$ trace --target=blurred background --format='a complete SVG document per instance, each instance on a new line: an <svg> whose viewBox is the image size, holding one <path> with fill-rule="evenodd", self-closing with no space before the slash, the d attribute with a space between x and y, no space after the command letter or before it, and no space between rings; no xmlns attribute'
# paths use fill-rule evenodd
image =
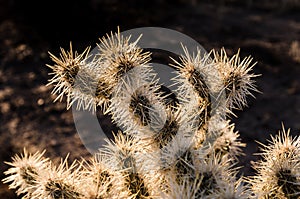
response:
<svg viewBox="0 0 300 199"><path fill-rule="evenodd" d="M242 141L248 145L244 148L245 156L240 157L241 174L248 175L253 175L250 162L259 158L252 154L258 152L258 145L255 141L266 143L271 134L275 135L284 125L286 129L291 128L291 135L299 135L300 129L300 0L279 0L275 1L265 0L215 0L211 1L191 0L164 0L141 1L134 0L124 1L113 0L43 1L0 0L0 151L0 178L4 178L3 171L9 168L3 161L11 161L11 156L22 151L25 146L32 153L46 149L46 156L56 161L70 153L70 161L82 157L89 157L90 155L83 145L75 129L71 110L65 110L65 99L61 102L53 103L55 96L50 95L52 87L46 87L49 69L45 64L53 64L49 57L48 52L58 55L60 46L68 50L70 41L72 41L73 49L81 52L88 46L95 47L98 39L111 31L116 32L118 25L121 31L140 27L151 26L162 27L176 30L191 37L197 41L208 51L213 48L217 50L224 47L229 55L235 54L240 47L242 57L251 55L257 63L253 71L261 76L256 79L258 88L262 93L255 93L255 98L248 98L249 106L242 111L235 111L236 117L231 118L240 134ZM18 198L13 191L1 182L0 187L0 198Z"/></svg>

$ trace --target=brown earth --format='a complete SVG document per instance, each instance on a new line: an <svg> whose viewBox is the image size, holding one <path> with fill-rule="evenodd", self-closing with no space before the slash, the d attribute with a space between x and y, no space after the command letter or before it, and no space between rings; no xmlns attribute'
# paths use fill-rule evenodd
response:
<svg viewBox="0 0 300 199"><path fill-rule="evenodd" d="M300 1L289 1L273 4L268 1L246 1L242 3L238 1L224 1L199 2L191 0L186 3L182 1L164 1L157 0L142 4L137 1L101 1L95 0L70 2L66 1L8 1L0 0L0 141L1 150L0 163L0 178L4 177L3 173L8 167L3 161L10 161L13 154L20 153L25 146L31 152L46 150L46 156L56 161L70 153L70 160L91 156L83 145L75 129L71 111L65 109L65 101L53 103L54 96L50 95L52 87L46 87L49 69L44 65L52 63L47 53L49 51L57 55L60 47L67 48L71 40L74 48L81 52L88 45L94 46L98 39L111 31L115 31L118 25L123 30L140 27L153 26L168 28L179 31L195 39L207 50L225 47L232 56L240 47L242 56L250 55L258 62L254 69L254 73L263 75L256 78L258 87L262 94L256 93L256 99L249 98L249 106L242 111L235 111L237 117L232 119L241 135L242 141L248 145L244 150L246 155L240 158L241 172L248 176L254 174L249 161L259 158L252 153L258 152L258 145L255 140L263 143L280 129L283 123L286 128L291 128L292 135L299 135L300 128ZM18 198L12 190L8 190L7 185L0 183L0 198Z"/></svg>

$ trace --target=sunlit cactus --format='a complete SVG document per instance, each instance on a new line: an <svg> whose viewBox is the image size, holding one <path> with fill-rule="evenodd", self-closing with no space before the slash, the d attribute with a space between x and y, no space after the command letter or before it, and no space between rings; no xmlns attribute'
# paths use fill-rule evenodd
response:
<svg viewBox="0 0 300 199"><path fill-rule="evenodd" d="M283 130L278 136L272 137L271 145L263 145L260 161L252 164L257 173L255 176L246 177L237 175L239 170L237 164L246 144L242 142L233 122L228 117L237 109L241 109L247 105L247 96L254 96L254 92L258 92L254 78L258 76L252 71L255 64L250 56L241 59L239 51L230 58L223 47L219 52L213 48L208 54L201 51L191 52L182 44L183 53L178 59L173 58L169 66L175 69L177 75L172 80L177 87L173 94L176 98L176 103L165 103L169 95L162 91L158 77L151 65L151 52L146 51L138 46L139 38L131 42L129 37L122 36L119 30L115 33L111 33L100 39L95 51L90 52L89 47L81 53L73 52L72 44L69 51L62 49L59 57L50 53L50 57L55 64L49 65L51 71L48 85L53 87L52 95L56 95L56 100L66 99L68 109L76 104L75 109L90 111L94 114L99 110L110 117L119 128L117 132L113 132L114 140L107 139L105 146L89 159L77 160L69 164L66 156L58 166L43 156L44 152L31 154L25 150L21 155L17 155L7 164L11 166L4 174L8 176L1 180L23 198L62 199L145 199L151 198L190 199L209 198L213 199L280 198L300 198L300 138L291 138L288 131Z"/></svg>
<svg viewBox="0 0 300 199"><path fill-rule="evenodd" d="M249 179L253 192L260 198L282 198L295 199L300 197L300 136L293 138L290 135L290 129L286 130L284 128L274 137L272 136L270 141L268 145L262 144L262 150L261 155L264 159L253 163L253 168L257 171L257 175Z"/></svg>
<svg viewBox="0 0 300 199"><path fill-rule="evenodd" d="M48 159L43 157L45 151L41 152L37 152L34 154L29 154L25 148L24 151L21 155L16 155L12 158L12 162L6 163L11 166L13 166L3 173L9 176L3 179L3 183L10 183L8 188L15 189L18 195L23 194L24 198L33 196L31 195L35 190L38 183L40 177L42 173L46 171L48 167Z"/></svg>

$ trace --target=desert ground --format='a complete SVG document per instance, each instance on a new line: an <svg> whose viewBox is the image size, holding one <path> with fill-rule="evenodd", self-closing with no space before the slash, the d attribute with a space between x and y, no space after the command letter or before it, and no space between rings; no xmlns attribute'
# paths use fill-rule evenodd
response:
<svg viewBox="0 0 300 199"><path fill-rule="evenodd" d="M53 103L55 96L51 95L52 86L46 86L50 70L45 64L54 64L49 57L48 51L58 56L60 46L68 50L70 40L73 44L73 49L81 52L88 46L95 47L98 39L111 31L116 31L119 25L121 31L139 27L163 27L178 31L191 37L201 44L207 50L225 48L229 55L233 55L239 48L242 57L251 55L256 63L253 72L262 76L255 78L257 87L262 93L254 93L255 98L248 97L248 107L235 111L236 117L231 118L240 134L242 142L248 144L243 150L245 155L240 157L241 174L248 176L254 174L250 162L259 159L254 153L259 152L259 146L256 141L266 143L271 134L275 135L284 125L286 129L290 129L293 136L299 135L300 129L300 2L296 0L292 1L279 1L275 3L266 0L262 1L240 1L236 0L202 1L193 0L185 2L180 0L170 1L155 0L151 1L102 1L98 0L78 1L24 1L0 0L0 7L0 144L1 148L0 165L0 179L5 177L3 173L9 167L3 162L11 160L11 156L22 151L24 147L31 152L46 150L45 156L56 161L70 153L70 161L84 157L91 156L82 143L76 131L71 110L66 110L66 101ZM18 198L13 189L9 190L7 185L0 182L0 198L10 199ZM110 126L109 121L103 124Z"/></svg>

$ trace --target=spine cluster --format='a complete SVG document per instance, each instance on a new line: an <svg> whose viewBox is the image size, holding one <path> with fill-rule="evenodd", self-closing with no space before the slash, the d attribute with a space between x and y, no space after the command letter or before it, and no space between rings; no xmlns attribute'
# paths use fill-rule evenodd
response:
<svg viewBox="0 0 300 199"><path fill-rule="evenodd" d="M100 110L111 117L113 121L121 130L114 132L114 140L106 140L107 144L91 159L68 163L67 157L57 166L38 152L32 155L25 150L21 156L17 155L8 164L12 166L4 173L9 176L2 181L9 184L9 188L16 189L16 193L24 198L53 199L99 199L110 198L123 199L171 198L180 199L217 198L221 199L260 198L300 198L300 139L294 139L289 136L289 132L284 131L278 136L273 138L269 145L263 145L262 160L254 163L253 167L257 171L257 175L252 177L238 177L238 157L243 154L244 146L234 125L229 119L235 109L241 109L247 105L246 97L257 91L254 79L257 75L252 73L253 65L251 56L240 59L239 51L230 58L223 47L219 52L213 49L208 53L198 52L189 52L186 47L182 46L184 53L177 59L173 57L170 66L176 69L177 76L173 79L176 90L168 93L163 89L151 64L151 54L138 46L138 40L131 42L129 37L124 37L118 32L103 37L97 45L97 53L90 54L90 46L82 53L73 52L71 44L69 52L62 49L59 57L49 54L55 65L48 65L52 71L48 84L54 87L52 94L57 95L57 100L67 99L67 109L76 104L76 108L95 112Z"/></svg>

